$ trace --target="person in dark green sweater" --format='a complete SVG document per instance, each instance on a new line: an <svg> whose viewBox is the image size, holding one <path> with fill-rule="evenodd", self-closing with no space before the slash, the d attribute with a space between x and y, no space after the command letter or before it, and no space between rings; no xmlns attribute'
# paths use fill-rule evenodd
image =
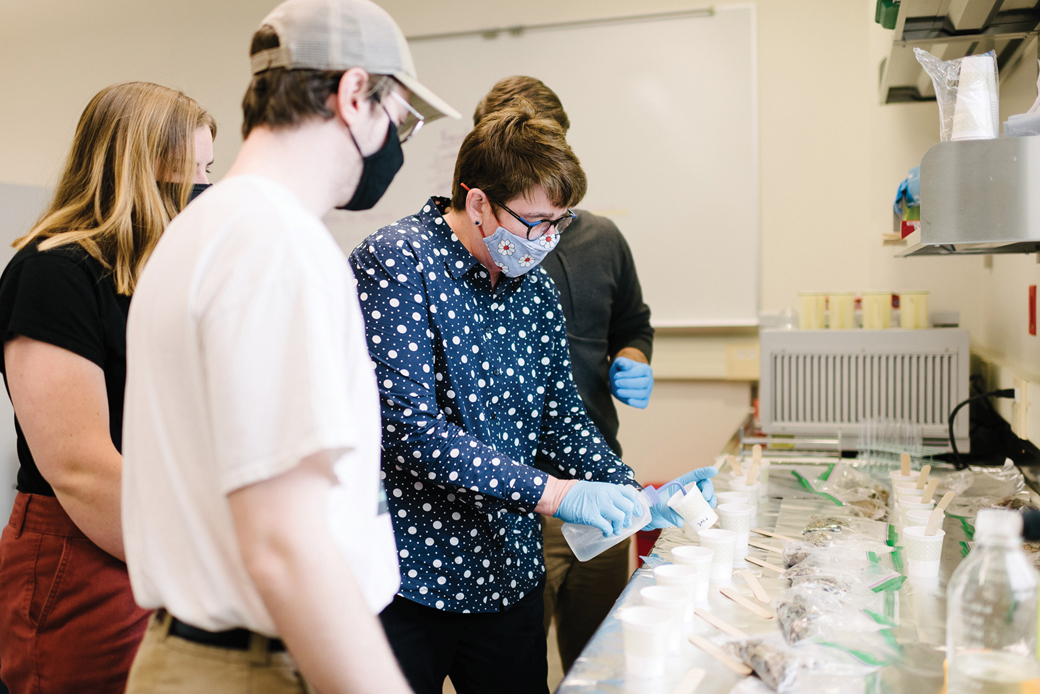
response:
<svg viewBox="0 0 1040 694"><path fill-rule="evenodd" d="M653 386L651 360L654 334L629 245L613 221L580 209L576 218L560 236L559 245L542 262L558 288L566 322L574 379L587 411L612 450L619 456L623 453L617 438L619 423L612 395L628 406L646 408ZM560 532L562 521L543 517L543 539L546 579L544 598L546 631L555 617L559 650L565 671L569 669L605 617L628 581L629 539L586 562L578 563ZM474 125L486 116L510 105L518 96L529 100L540 114L554 119L567 131L571 124L556 93L534 77L514 76L500 80L479 103L474 114ZM546 461L534 464L552 475L554 468Z"/></svg>

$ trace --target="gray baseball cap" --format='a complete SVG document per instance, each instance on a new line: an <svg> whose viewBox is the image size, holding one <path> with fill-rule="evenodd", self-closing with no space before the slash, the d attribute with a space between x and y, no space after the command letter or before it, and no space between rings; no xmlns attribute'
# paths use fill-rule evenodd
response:
<svg viewBox="0 0 1040 694"><path fill-rule="evenodd" d="M279 46L258 52L250 58L253 75L272 68L329 70L346 70L356 67L366 70L369 74L391 75L410 91L409 102L429 122L443 116L460 119L459 113L418 81L413 60L405 38L397 25L387 12L369 0L288 0L279 5L262 20L261 25L270 25L279 38Z"/></svg>

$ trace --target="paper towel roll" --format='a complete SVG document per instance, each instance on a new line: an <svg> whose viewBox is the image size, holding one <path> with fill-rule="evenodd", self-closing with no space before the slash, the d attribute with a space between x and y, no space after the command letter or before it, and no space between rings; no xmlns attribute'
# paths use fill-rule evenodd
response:
<svg viewBox="0 0 1040 694"><path fill-rule="evenodd" d="M996 70L992 56L986 55L966 56L961 60L959 81L951 137L951 141L964 140L993 139L998 137L999 118L997 108L997 91L995 75Z"/></svg>

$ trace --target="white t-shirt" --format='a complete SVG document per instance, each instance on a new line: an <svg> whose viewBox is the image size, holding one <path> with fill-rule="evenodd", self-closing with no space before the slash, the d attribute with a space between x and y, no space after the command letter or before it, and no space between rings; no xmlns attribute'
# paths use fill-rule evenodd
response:
<svg viewBox="0 0 1040 694"><path fill-rule="evenodd" d="M325 227L286 187L259 176L239 176L217 183L172 221L148 262L133 298L128 322L126 395L123 431L122 521L127 562L135 599L143 608L164 608L187 623L212 631L241 627L277 637L276 628L243 564L227 499L229 492L286 473L310 454L332 450L337 484L330 493L327 514L332 537L345 555L373 613L388 605L400 585L396 549L380 476L380 414L377 388L352 274L345 257Z"/></svg>

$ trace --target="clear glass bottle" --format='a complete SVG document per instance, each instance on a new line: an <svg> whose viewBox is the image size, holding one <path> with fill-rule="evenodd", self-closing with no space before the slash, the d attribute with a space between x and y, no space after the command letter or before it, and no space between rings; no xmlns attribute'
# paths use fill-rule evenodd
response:
<svg viewBox="0 0 1040 694"><path fill-rule="evenodd" d="M968 556L955 571L949 583L947 605L947 636L948 694L1020 694L1022 683L1040 683L1040 665L1037 661L1038 574L1023 552L1021 539L1022 519L1017 512L985 509L979 512L974 535L975 545Z"/></svg>

